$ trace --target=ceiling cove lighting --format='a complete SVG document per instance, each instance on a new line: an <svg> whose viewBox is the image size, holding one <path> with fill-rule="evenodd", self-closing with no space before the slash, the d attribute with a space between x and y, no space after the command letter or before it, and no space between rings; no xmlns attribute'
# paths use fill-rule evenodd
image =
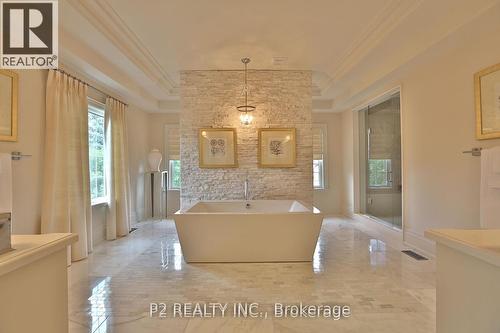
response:
<svg viewBox="0 0 500 333"><path fill-rule="evenodd" d="M250 105L248 105L248 94L247 73L247 66L250 61L250 58L242 58L241 60L245 67L244 71L245 75L244 90L245 100L245 104L243 105L237 106L237 110L241 113L240 118L241 123L244 125L250 125L253 119L253 117L250 113L254 111L257 107Z"/></svg>

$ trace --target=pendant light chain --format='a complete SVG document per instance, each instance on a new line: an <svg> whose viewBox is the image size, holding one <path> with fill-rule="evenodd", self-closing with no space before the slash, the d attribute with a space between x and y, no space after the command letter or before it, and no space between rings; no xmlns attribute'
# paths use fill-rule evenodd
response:
<svg viewBox="0 0 500 333"><path fill-rule="evenodd" d="M245 61L245 106L249 105L248 104L248 91L247 74L247 64Z"/></svg>
<svg viewBox="0 0 500 333"><path fill-rule="evenodd" d="M253 119L253 115L248 114L256 109L256 107L254 106L248 105L248 70L247 66L251 59L247 58L242 58L241 60L245 67L244 68L245 73L244 74L244 81L245 87L244 85L245 97L245 104L240 106L237 106L237 110L242 113L240 116L241 123L245 125L249 125Z"/></svg>

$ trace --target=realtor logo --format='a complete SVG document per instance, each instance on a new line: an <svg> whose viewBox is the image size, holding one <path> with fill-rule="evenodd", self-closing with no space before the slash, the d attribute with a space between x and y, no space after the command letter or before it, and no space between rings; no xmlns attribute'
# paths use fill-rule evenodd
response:
<svg viewBox="0 0 500 333"><path fill-rule="evenodd" d="M12 69L38 69L57 68L58 62L58 5L57 1L41 1L33 2L10 0L12 1L1 1L0 12L2 33L0 34L1 42L1 56L0 67Z"/></svg>

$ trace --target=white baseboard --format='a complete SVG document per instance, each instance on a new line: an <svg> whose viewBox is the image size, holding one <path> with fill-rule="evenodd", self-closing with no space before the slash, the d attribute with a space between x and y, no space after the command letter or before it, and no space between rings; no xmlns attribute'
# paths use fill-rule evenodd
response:
<svg viewBox="0 0 500 333"><path fill-rule="evenodd" d="M362 231L383 241L390 246L398 250L402 250L406 248L403 242L403 235L401 230L398 230L385 225L371 218L364 215L358 214L353 214L352 218L356 223L356 227Z"/></svg>
<svg viewBox="0 0 500 333"><path fill-rule="evenodd" d="M431 258L435 258L436 249L435 242L428 239L421 235L409 230L404 230L404 243L410 247L415 249L419 252L427 257Z"/></svg>
<svg viewBox="0 0 500 333"><path fill-rule="evenodd" d="M351 213L353 212L346 211L342 211L341 214L344 217L354 219L355 214Z"/></svg>
<svg viewBox="0 0 500 333"><path fill-rule="evenodd" d="M377 221L369 217L359 214L344 214L355 221L355 226L362 231L385 242L387 244L393 248L399 250L412 249L421 254L429 258L435 258L435 243L427 239L422 236L411 231L405 231L393 228Z"/></svg>

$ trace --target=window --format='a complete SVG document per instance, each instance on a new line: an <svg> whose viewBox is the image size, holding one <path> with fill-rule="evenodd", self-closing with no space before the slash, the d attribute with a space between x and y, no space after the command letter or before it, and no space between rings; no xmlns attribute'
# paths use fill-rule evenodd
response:
<svg viewBox="0 0 500 333"><path fill-rule="evenodd" d="M391 175L392 171L391 164L391 159L369 159L368 164L368 168L369 188L388 188L392 187L392 182Z"/></svg>
<svg viewBox="0 0 500 333"><path fill-rule="evenodd" d="M93 203L105 200L106 196L105 160L105 135L104 106L89 100L88 128L89 132L89 158L90 180L90 186L91 198Z"/></svg>
<svg viewBox="0 0 500 333"><path fill-rule="evenodd" d="M176 124L170 124L165 126L165 131L166 145L165 152L168 169L168 189L180 189L181 178L180 157L180 139L179 126Z"/></svg>
<svg viewBox="0 0 500 333"><path fill-rule="evenodd" d="M172 189L180 189L180 160L176 159L177 160L169 160L169 188Z"/></svg>
<svg viewBox="0 0 500 333"><path fill-rule="evenodd" d="M326 148L327 136L326 125L322 124L314 124L313 128L313 185L314 189L326 189Z"/></svg>
<svg viewBox="0 0 500 333"><path fill-rule="evenodd" d="M313 185L315 189L320 189L324 188L324 184L323 177L324 173L323 172L323 160L321 159L314 159L313 162Z"/></svg>

